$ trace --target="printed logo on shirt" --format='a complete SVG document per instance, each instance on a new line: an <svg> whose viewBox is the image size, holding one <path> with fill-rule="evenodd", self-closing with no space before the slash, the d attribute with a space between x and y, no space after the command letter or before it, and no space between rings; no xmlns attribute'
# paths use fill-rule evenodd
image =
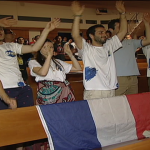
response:
<svg viewBox="0 0 150 150"><path fill-rule="evenodd" d="M118 90L119 87L119 84L117 82L116 86Z"/></svg>
<svg viewBox="0 0 150 150"><path fill-rule="evenodd" d="M8 50L5 52L7 56L14 57L16 56L16 53L10 50Z"/></svg>
<svg viewBox="0 0 150 150"><path fill-rule="evenodd" d="M96 68L94 68L86 67L85 70L85 80L88 81L95 77L97 73L97 72Z"/></svg>
<svg viewBox="0 0 150 150"><path fill-rule="evenodd" d="M19 56L17 57L19 65L23 65L23 59Z"/></svg>

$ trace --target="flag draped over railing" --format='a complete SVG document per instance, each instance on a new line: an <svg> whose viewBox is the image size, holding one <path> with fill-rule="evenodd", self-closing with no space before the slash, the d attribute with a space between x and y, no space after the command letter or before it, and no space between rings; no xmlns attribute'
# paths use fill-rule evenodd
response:
<svg viewBox="0 0 150 150"><path fill-rule="evenodd" d="M143 93L139 94L124 96L120 96L109 98L98 99L92 100L86 100L73 102L36 106L39 113L42 123L47 134L51 150L89 150L127 141L145 138L142 134L145 130L150 130L150 113L147 112L150 110L150 93Z"/></svg>

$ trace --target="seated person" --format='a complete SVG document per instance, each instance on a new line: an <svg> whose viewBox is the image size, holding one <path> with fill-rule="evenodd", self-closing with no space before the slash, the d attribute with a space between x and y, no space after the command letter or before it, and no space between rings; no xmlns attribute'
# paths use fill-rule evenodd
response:
<svg viewBox="0 0 150 150"><path fill-rule="evenodd" d="M65 55L63 47L65 43L62 41L62 37L60 36L56 36L55 38L56 40L54 44L54 51L55 51L57 55L56 54L55 58L58 59L65 61Z"/></svg>

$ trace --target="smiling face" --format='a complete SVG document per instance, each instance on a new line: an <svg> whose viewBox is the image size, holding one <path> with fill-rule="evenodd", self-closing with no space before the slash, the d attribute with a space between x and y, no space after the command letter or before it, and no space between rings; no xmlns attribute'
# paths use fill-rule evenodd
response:
<svg viewBox="0 0 150 150"><path fill-rule="evenodd" d="M48 53L54 53L54 48L53 43L49 42L46 42L40 51L42 55L46 57L47 55L48 57Z"/></svg>
<svg viewBox="0 0 150 150"><path fill-rule="evenodd" d="M105 28L99 27L95 29L95 35L90 35L93 42L94 40L96 43L103 44L105 43L107 38L106 33L106 32Z"/></svg>

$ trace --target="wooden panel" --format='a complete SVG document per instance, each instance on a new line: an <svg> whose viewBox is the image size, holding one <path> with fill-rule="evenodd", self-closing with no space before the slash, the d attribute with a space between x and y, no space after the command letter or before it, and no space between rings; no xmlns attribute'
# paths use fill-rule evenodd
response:
<svg viewBox="0 0 150 150"><path fill-rule="evenodd" d="M148 78L145 76L146 77L142 76L140 77L139 75L138 80L138 93L150 92L149 91L148 82Z"/></svg>
<svg viewBox="0 0 150 150"><path fill-rule="evenodd" d="M29 39L29 31L27 30L22 30L24 29L20 30L14 30L12 31L16 34L15 38L22 37L26 39Z"/></svg>
<svg viewBox="0 0 150 150"><path fill-rule="evenodd" d="M33 141L35 140L47 138L46 134L43 127L39 117L35 106L31 107L18 108L17 110L1 110L0 113L0 147L2 146L15 144L17 143L21 143L29 141Z"/></svg>
<svg viewBox="0 0 150 150"><path fill-rule="evenodd" d="M113 150L150 150L150 139L146 139L148 140L144 140L140 142L133 144L118 148L112 149Z"/></svg>
<svg viewBox="0 0 150 150"><path fill-rule="evenodd" d="M15 33L16 33L16 38L20 36L26 38L24 39L29 39L29 31L40 31L40 34L44 28L37 28L29 27L31 28L27 27L10 27L11 30ZM56 29L52 31L48 34L48 38L51 40L53 40L58 34L58 32L70 32L71 34L71 29L67 29L57 28ZM86 38L86 30L85 29L81 29L81 31L84 37ZM45 24L46 26L46 23Z"/></svg>
<svg viewBox="0 0 150 150"><path fill-rule="evenodd" d="M83 100L83 94L84 90L83 81L83 74L81 73L71 73L73 74L69 73L71 74L67 74L67 79L70 83L71 84L71 88L73 89L76 100L76 101L81 100Z"/></svg>

